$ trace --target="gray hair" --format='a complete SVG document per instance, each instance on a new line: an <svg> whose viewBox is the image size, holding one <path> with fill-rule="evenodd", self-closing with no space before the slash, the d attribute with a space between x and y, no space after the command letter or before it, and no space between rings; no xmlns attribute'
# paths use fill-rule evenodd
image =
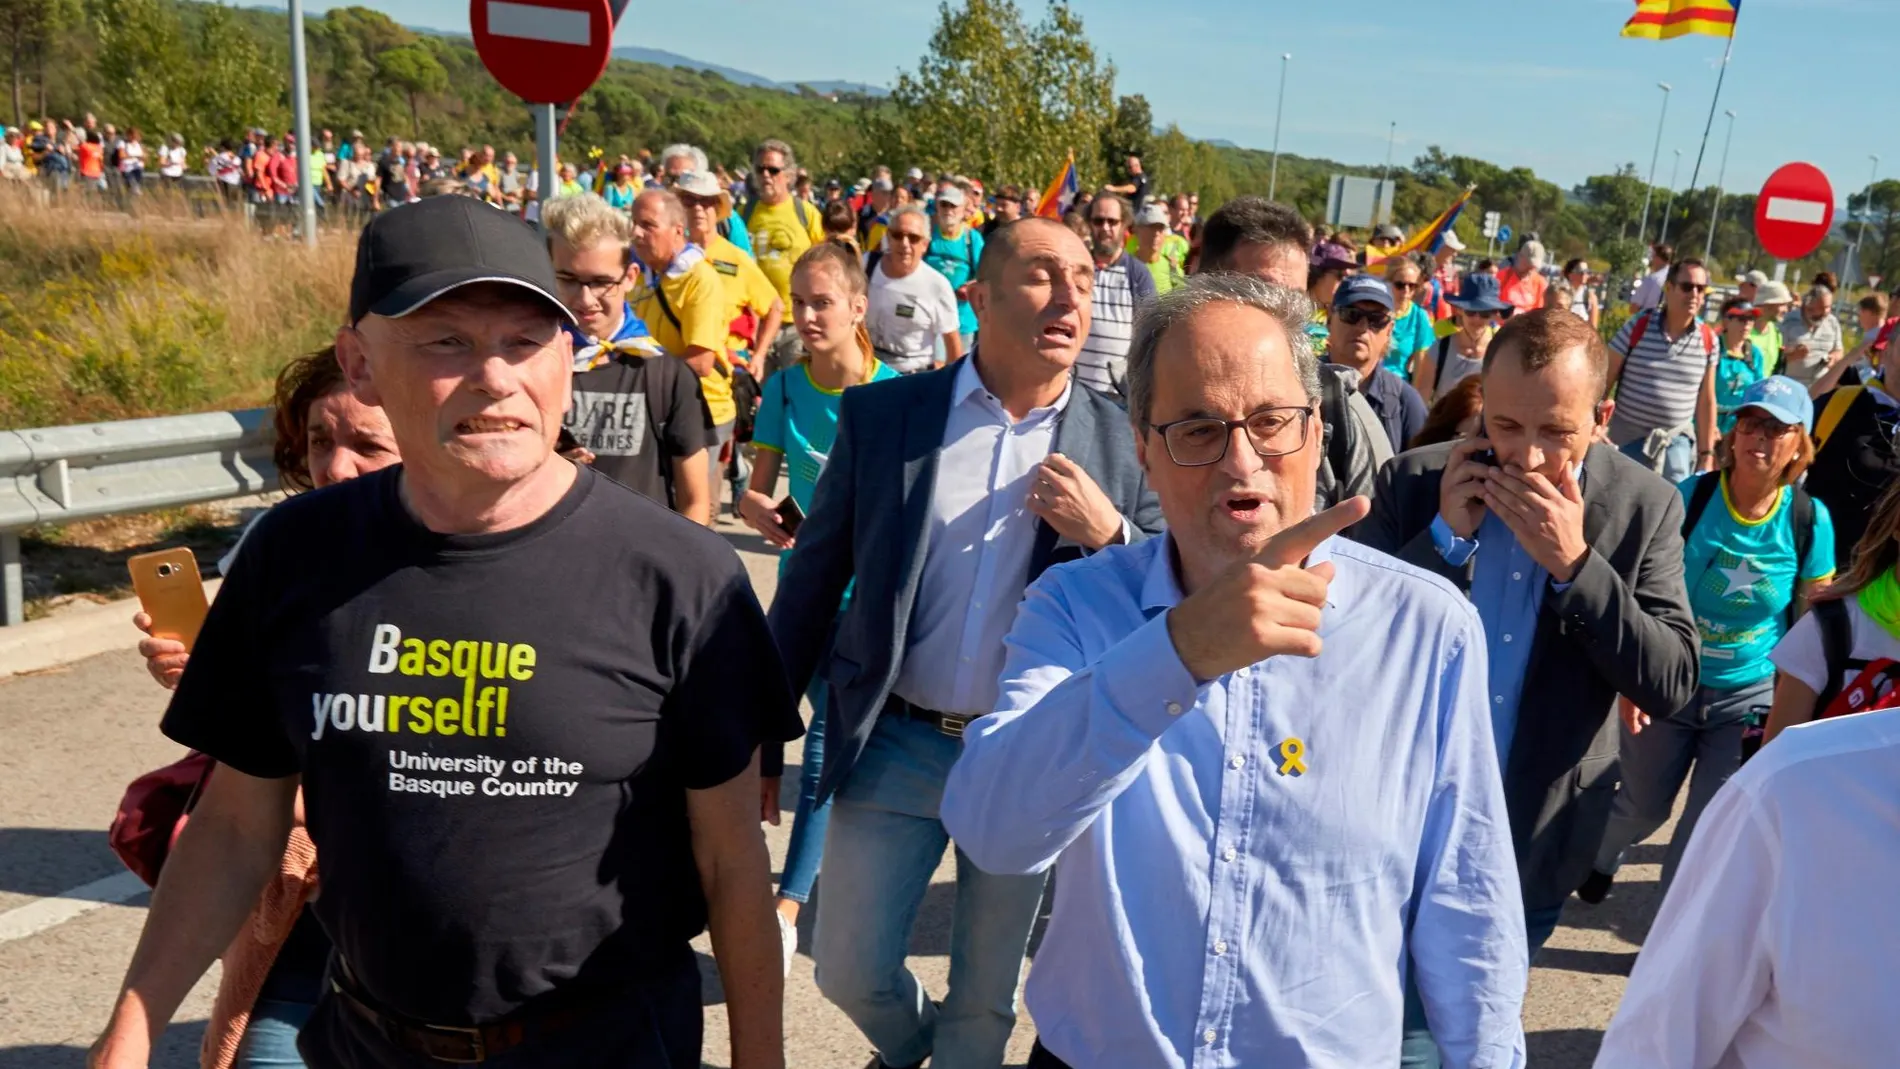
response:
<svg viewBox="0 0 1900 1069"><path fill-rule="evenodd" d="M774 138L770 138L761 142L753 152L752 161L756 165L761 156L769 152L775 152L781 155L783 160L783 165L788 171L797 168L797 163L791 146L782 140Z"/></svg>
<svg viewBox="0 0 1900 1069"><path fill-rule="evenodd" d="M1207 307L1218 304L1236 304L1260 310L1275 319L1285 334L1296 372L1309 402L1319 402L1321 395L1317 357L1306 331L1315 307L1305 293L1242 274L1219 272L1194 276L1146 305L1137 315L1126 360L1126 384L1130 414L1139 428L1148 426L1154 389L1154 365L1159 345L1167 333Z"/></svg>
<svg viewBox="0 0 1900 1069"><path fill-rule="evenodd" d="M890 212L886 221L886 239L888 243L888 234L898 220L908 216L915 216L920 218L924 221L926 242L929 238L932 224L929 215L919 204L913 202L896 207Z"/></svg>
<svg viewBox="0 0 1900 1069"><path fill-rule="evenodd" d="M677 143L666 146L657 157L658 168L663 172L667 161L677 157L686 157L691 165L688 169L695 172L705 173L710 171L708 159L704 151L694 145L683 143Z"/></svg>

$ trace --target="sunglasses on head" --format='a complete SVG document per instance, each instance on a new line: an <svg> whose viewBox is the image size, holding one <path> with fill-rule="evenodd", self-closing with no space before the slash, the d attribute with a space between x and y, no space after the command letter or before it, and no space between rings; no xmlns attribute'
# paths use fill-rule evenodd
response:
<svg viewBox="0 0 1900 1069"><path fill-rule="evenodd" d="M1392 314L1382 311L1367 311L1353 306L1338 310L1338 315L1343 322L1355 326L1363 324L1373 331L1383 330L1392 323Z"/></svg>

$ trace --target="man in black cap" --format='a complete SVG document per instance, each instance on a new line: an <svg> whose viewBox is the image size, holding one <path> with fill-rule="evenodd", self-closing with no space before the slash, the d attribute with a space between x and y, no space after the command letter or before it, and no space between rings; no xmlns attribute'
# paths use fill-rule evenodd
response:
<svg viewBox="0 0 1900 1069"><path fill-rule="evenodd" d="M299 784L323 876L314 910L336 946L329 987L299 1041L311 1066L413 1069L505 1057L510 1067L698 1065L702 1023L699 976L689 940L709 926L730 1010L733 1066L782 1067L781 956L760 819L758 745L797 734L795 710L762 613L739 561L719 536L552 452L573 379L568 323L542 237L521 221L469 198L441 197L385 211L363 231L338 358L357 397L386 411L405 463L280 505L257 525L206 621L162 729L220 762L161 876L143 935L93 1065L140 1066L181 999L237 931L281 857Z"/></svg>
<svg viewBox="0 0 1900 1069"><path fill-rule="evenodd" d="M1358 372L1360 391L1379 418L1395 454L1406 450L1412 437L1422 428L1427 410L1415 389L1382 365L1392 341L1394 322L1394 299L1385 281L1373 275L1354 275L1336 287L1329 312L1327 360Z"/></svg>

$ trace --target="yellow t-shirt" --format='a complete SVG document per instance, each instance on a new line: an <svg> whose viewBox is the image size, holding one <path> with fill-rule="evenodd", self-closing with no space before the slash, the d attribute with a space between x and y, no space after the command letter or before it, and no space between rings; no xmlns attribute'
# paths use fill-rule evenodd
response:
<svg viewBox="0 0 1900 1069"><path fill-rule="evenodd" d="M824 241L820 212L814 205L804 204L804 226L800 225L796 198L789 198L778 205L756 204L745 221L758 264L785 305L784 322L790 324L792 319L789 285L793 267L806 250Z"/></svg>
<svg viewBox="0 0 1900 1069"><path fill-rule="evenodd" d="M705 251L719 277L728 301L729 314L727 320L729 324L748 311L762 321L778 297L769 280L754 260L726 238L716 235ZM754 339L729 331L727 343L728 354L751 348Z"/></svg>
<svg viewBox="0 0 1900 1069"><path fill-rule="evenodd" d="M714 425L732 422L737 416L729 379L730 365L725 350L731 317L721 277L710 262L702 259L683 271L665 273L660 279L658 295L643 276L633 289L628 301L655 340L673 358L683 358L691 347L714 351L717 365L713 374L700 377L701 387ZM662 293L672 314L669 318L658 297Z"/></svg>

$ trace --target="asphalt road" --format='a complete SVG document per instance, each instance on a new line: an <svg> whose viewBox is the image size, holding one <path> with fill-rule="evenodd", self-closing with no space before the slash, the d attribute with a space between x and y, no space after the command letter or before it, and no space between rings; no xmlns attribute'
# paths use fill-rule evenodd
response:
<svg viewBox="0 0 1900 1069"><path fill-rule="evenodd" d="M134 651L108 653L55 670L0 682L0 1069L75 1069L107 1011L144 919L147 898L106 846L106 830L126 782L182 753L155 730L166 696L147 676ZM1669 828L1636 850L1611 900L1596 908L1572 901L1560 929L1534 968L1525 1014L1531 1061L1538 1069L1587 1069L1623 989L1624 981L1656 907L1658 869ZM849 1022L815 990L809 953L809 908L786 996L787 1050L795 1069L856 1069L870 1050ZM941 992L946 975L953 873L948 861L937 873L911 942L912 967L933 992ZM215 983L215 972L193 991L153 1063L164 1069L192 1068ZM701 957L707 975L706 1065L729 1066L725 1017L709 957ZM727 534L740 551L763 598L770 599L777 563L751 533L732 527ZM1026 1057L1034 1031L1025 1013L1009 1048L1014 1065ZM775 864L782 857L790 825L790 793L784 822L767 832Z"/></svg>

